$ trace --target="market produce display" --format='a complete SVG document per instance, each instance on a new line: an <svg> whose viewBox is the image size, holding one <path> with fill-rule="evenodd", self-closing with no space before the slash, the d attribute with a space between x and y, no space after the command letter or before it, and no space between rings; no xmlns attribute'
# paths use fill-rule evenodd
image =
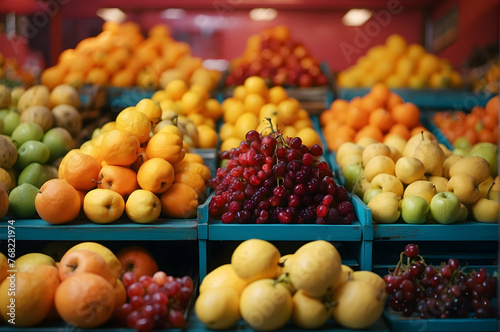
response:
<svg viewBox="0 0 500 332"><path fill-rule="evenodd" d="M366 142L367 138L380 142L383 142L385 138L391 134L397 134L405 139L422 130L427 130L420 122L421 113L419 109L415 104L408 102L404 102L399 95L390 91L387 85L383 83L377 83L371 88L369 93L362 97L356 97L349 101L341 99L337 99L332 102L329 109L321 113L320 118L320 123L323 129L324 136L329 149L336 152L344 142L353 142L357 143L362 139Z"/></svg>
<svg viewBox="0 0 500 332"><path fill-rule="evenodd" d="M247 48L242 56L232 60L230 65L229 72L225 79L225 86L232 86L242 85L247 78L251 76L259 76L266 80L267 86L293 86L300 87L323 86L328 84L327 76L321 72L319 61L313 57L302 43L293 39L288 27L282 25L267 29L257 34L250 36L247 40Z"/></svg>
<svg viewBox="0 0 500 332"><path fill-rule="evenodd" d="M344 88L371 87L380 82L384 83L391 88L400 88L407 87L417 89L428 87L433 88L455 88L463 86L462 79L460 75L452 66L448 60L444 58L440 58L434 54L427 53L423 46L419 44L412 44L408 45L405 39L401 36L397 34L393 34L386 38L385 44L374 46L369 49L364 56L359 57L356 64L342 71L338 75L337 82L340 87Z"/></svg>
<svg viewBox="0 0 500 332"><path fill-rule="evenodd" d="M222 152L220 156L225 161L225 166L219 168L215 177L209 178L209 185L216 191L209 205L209 215L214 218L220 218L223 223L284 223L350 224L357 219L345 188L337 185L333 177L333 173L327 162L319 160L323 152L322 147L316 144L309 147L303 143L300 137L284 137L279 131L275 131L272 122L269 118L270 135L263 135L254 130L247 132L246 137L237 148Z"/></svg>
<svg viewBox="0 0 500 332"><path fill-rule="evenodd" d="M336 159L344 177L346 187L361 197L371 210L373 219L376 223L393 223L401 219L407 223L420 224L432 221L444 224L449 224L473 219L482 222L498 222L498 203L494 200L498 196L497 155L497 145L489 143L480 143L472 150L470 155L464 156L454 153L438 142L432 133L423 131L413 136L407 141L398 136L392 136L383 143L374 142L364 146L350 142L344 143L340 146L336 154ZM488 212L484 209L488 205Z"/></svg>
<svg viewBox="0 0 500 332"><path fill-rule="evenodd" d="M238 147L248 131L253 130L264 133L270 133L269 123L267 117L271 119L274 125L286 137L300 137L307 146L317 144L321 145L321 140L318 133L314 129L308 111L302 108L298 100L288 96L286 90L280 86L269 88L263 78L258 76L253 76L246 79L242 85L238 85L234 90L233 96L225 99L221 104L223 112L222 118L224 122L219 129L219 135L221 140L220 151L228 150Z"/></svg>
<svg viewBox="0 0 500 332"><path fill-rule="evenodd" d="M29 86L35 84L36 79L35 75L31 72L22 67L15 58L7 57L0 53L0 84L5 84L11 87L20 86L24 85Z"/></svg>
<svg viewBox="0 0 500 332"><path fill-rule="evenodd" d="M57 177L59 161L65 154L76 146L76 137L82 128L82 120L78 110L79 100L77 91L69 85L59 85L51 91L42 85L35 85L24 91L8 89L4 86L0 86L0 90L4 90L2 104L5 108L0 111L0 148L1 152L0 173L0 181L9 191L8 200L4 200L2 219L6 214L7 208L15 218L30 218L36 216L36 211L34 203L36 194L45 182Z"/></svg>
<svg viewBox="0 0 500 332"><path fill-rule="evenodd" d="M208 329L221 330L232 328L241 318L254 330L278 330L290 322L300 328L313 330L325 326L331 318L343 327L354 329L368 328L380 319L384 307L385 293L385 285L383 279L375 273L364 271L355 272L349 267L342 264L340 255L335 247L331 243L321 240L309 242L301 246L293 253L284 255L270 242L257 239L250 239L239 244L232 254L230 263L218 267L208 274L200 285L200 293L193 307L198 318Z"/></svg>
<svg viewBox="0 0 500 332"><path fill-rule="evenodd" d="M139 24L132 22L127 22L119 24L115 22L104 22L102 32L96 36L84 39L73 49L67 49L60 54L57 64L44 70L41 76L41 83L51 88L63 83L69 84L77 88L85 84L108 85L118 87L127 87L136 86L151 90L166 86L169 82L175 79L181 79L187 83L203 85L208 91L213 90L220 76L220 72L205 69L202 65L202 59L191 54L191 47L187 43L174 40L171 36L169 27L164 24L156 25L149 30L146 38L142 33Z"/></svg>
<svg viewBox="0 0 500 332"><path fill-rule="evenodd" d="M410 317L416 316L425 319L437 318L441 319L454 318L467 318L472 312L475 318L498 318L498 311L494 302L497 292L497 282L496 271L492 276L484 266L476 270L461 265L458 259L452 258L438 266L428 265L420 254L419 246L412 244L407 244L395 269L384 277L386 284L386 291L390 296L389 307L397 312L401 312L403 316Z"/></svg>
<svg viewBox="0 0 500 332"><path fill-rule="evenodd" d="M468 113L461 111L443 111L437 112L432 116L432 120L456 149L468 149L473 145L479 142L487 142L497 144L498 140L498 120L499 106L498 101L499 97L495 96L489 100L485 107L480 106L476 106Z"/></svg>

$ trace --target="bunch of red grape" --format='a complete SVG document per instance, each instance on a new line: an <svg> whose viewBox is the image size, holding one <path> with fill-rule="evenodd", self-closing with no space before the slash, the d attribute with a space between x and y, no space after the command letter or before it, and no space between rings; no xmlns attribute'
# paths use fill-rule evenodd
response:
<svg viewBox="0 0 500 332"><path fill-rule="evenodd" d="M401 259L393 273L389 274L384 277L386 284L386 292L391 295L390 306L393 310L401 312L405 316L410 316L415 312L422 318L467 318L471 312L475 318L497 318L497 309L492 302L497 292L497 280L495 276L489 275L487 269L483 267L477 271L471 270L467 272L465 268L461 268L458 260L454 258L449 259L447 263L441 263L440 267L426 265L424 259L420 256L418 246L409 243L401 255ZM407 263L403 263L403 254L407 255Z"/></svg>
<svg viewBox="0 0 500 332"><path fill-rule="evenodd" d="M216 191L209 205L209 215L214 218L220 218L223 223L283 223L350 224L357 218L345 187L337 185L333 177L333 172L327 163L318 159L323 153L322 147L316 144L308 148L299 137L285 138L277 131L270 135L264 136L252 129L246 135L246 139L236 148L221 152L221 159L227 162L225 166L217 169L216 176L208 181L209 186Z"/></svg>
<svg viewBox="0 0 500 332"><path fill-rule="evenodd" d="M169 276L163 271L156 272L152 277L144 275L137 279L135 274L129 271L123 274L122 279L124 285L127 291L127 302L120 307L116 308L114 317L117 323L122 324L126 323L129 328L135 329L140 332L152 331L154 329L177 328L182 328L185 323L185 319L184 314L193 293L193 281L188 275L181 278L176 278Z"/></svg>

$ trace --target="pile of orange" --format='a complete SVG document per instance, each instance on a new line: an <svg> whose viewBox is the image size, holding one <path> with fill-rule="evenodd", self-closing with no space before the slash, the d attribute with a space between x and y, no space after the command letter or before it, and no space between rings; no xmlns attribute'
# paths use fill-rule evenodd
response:
<svg viewBox="0 0 500 332"><path fill-rule="evenodd" d="M173 79L179 78L189 83L195 82L204 85L210 90L214 88L220 74L216 71L210 71L202 67L202 58L191 56L191 49L187 43L174 40L171 36L169 27L164 24L156 25L149 30L146 38L142 33L139 25L134 22L127 22L120 24L113 22L104 22L102 32L96 36L84 39L73 49L67 49L60 54L57 64L44 70L41 76L41 83L51 88L63 83L70 84L77 88L84 84L108 85L122 87L138 86L148 89L155 89L160 86L164 86Z"/></svg>
<svg viewBox="0 0 500 332"><path fill-rule="evenodd" d="M436 113L433 117L434 122L453 145L460 137L465 137L471 145L481 142L489 142L495 144L498 142L498 124L499 102L499 97L495 96L489 100L485 107L480 106L476 106L468 113L461 111L441 111Z"/></svg>
<svg viewBox="0 0 500 332"><path fill-rule="evenodd" d="M390 91L386 85L382 83L378 83L373 86L368 94L362 97L356 97L349 101L338 99L331 104L330 108L321 113L320 118L320 123L322 127L326 142L330 150L336 151L343 142L356 142L365 137L369 137L379 142L383 141L385 135L395 133L407 140L415 133L425 129L420 122L420 111L418 107L412 103L404 102L400 96Z"/></svg>
<svg viewBox="0 0 500 332"><path fill-rule="evenodd" d="M96 137L84 143L79 149L74 149L64 156L59 166L57 179L49 180L41 189L35 203L37 211L41 218L50 223L59 224L70 222L79 214L82 208L85 215L95 223L110 223L121 217L125 212L132 221L143 223L153 222L161 215L170 218L193 218L196 214L199 201L205 194L205 183L211 176L210 171L199 155L191 153L178 134L165 126L156 133L152 134L160 119L159 115L144 108L128 108L119 113L115 122L105 124ZM144 205L137 205L140 200L144 200ZM135 207L127 210L129 204ZM129 199L133 195L135 199Z"/></svg>
<svg viewBox="0 0 500 332"><path fill-rule="evenodd" d="M237 147L245 138L246 133L251 130L256 130L265 135L271 132L269 120L271 120L274 129L278 129L286 137L300 137L305 145L310 146L321 143L319 135L313 128L313 124L307 111L302 108L298 100L288 96L286 90L281 86L268 87L264 79L258 76L251 76L235 88L232 97L226 98L222 104L223 118L224 122L220 128L219 135L222 142L220 147L222 151Z"/></svg>

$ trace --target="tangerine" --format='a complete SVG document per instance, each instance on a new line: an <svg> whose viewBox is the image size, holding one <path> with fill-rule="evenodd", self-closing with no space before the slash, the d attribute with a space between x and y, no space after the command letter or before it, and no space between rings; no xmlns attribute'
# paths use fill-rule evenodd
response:
<svg viewBox="0 0 500 332"><path fill-rule="evenodd" d="M404 125L411 129L419 125L420 117L420 111L416 105L408 102L403 104L399 104L393 107L391 111L393 118L396 123L399 123Z"/></svg>
<svg viewBox="0 0 500 332"><path fill-rule="evenodd" d="M173 183L167 191L161 194L160 198L162 214L166 217L173 218L192 218L196 216L198 207L198 196L195 190L189 186L183 183Z"/></svg>
<svg viewBox="0 0 500 332"><path fill-rule="evenodd" d="M134 134L127 130L121 129L113 129L104 135L101 144L101 153L104 161L108 164L113 165L130 166L138 157L138 151L140 147L140 141Z"/></svg>
<svg viewBox="0 0 500 332"><path fill-rule="evenodd" d="M386 110L387 109L382 108L378 108L371 112L369 119L369 125L376 127L381 131L384 133L388 131L392 126L394 123L394 121L391 113Z"/></svg>
<svg viewBox="0 0 500 332"><path fill-rule="evenodd" d="M80 196L75 188L65 181L60 179L51 179L43 184L40 188L40 192L35 196L35 206L38 214L42 219L51 224L65 224L75 219L80 212L81 206Z"/></svg>
<svg viewBox="0 0 500 332"><path fill-rule="evenodd" d="M64 172L64 179L77 190L90 190L98 185L95 182L98 177L100 169L100 165L95 158L87 154L80 152L72 154L66 161Z"/></svg>
<svg viewBox="0 0 500 332"><path fill-rule="evenodd" d="M175 173L174 172L174 168L171 163L162 158L156 158L154 157L144 162L140 167L137 173L137 181L139 185L142 189L148 190L152 192L157 194L162 193L168 190L172 184L174 180Z"/></svg>
<svg viewBox="0 0 500 332"><path fill-rule="evenodd" d="M124 197L129 195L138 188L137 178L137 174L133 170L129 168L124 166L110 165L106 165L101 168L97 179L98 183L97 187L103 189L110 189L118 193Z"/></svg>

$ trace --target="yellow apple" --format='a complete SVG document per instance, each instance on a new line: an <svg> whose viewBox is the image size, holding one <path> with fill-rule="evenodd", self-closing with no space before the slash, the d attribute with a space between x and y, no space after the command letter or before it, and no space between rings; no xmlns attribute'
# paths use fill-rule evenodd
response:
<svg viewBox="0 0 500 332"><path fill-rule="evenodd" d="M342 144L341 144L336 152L335 156L338 163L339 163L342 158L343 157L347 155L357 155L361 156L363 151L364 147L355 143L351 142L346 142Z"/></svg>
<svg viewBox="0 0 500 332"><path fill-rule="evenodd" d="M476 202L480 198L479 189L476 184L476 180L475 177L469 174L459 173L454 175L449 179L448 184L448 191L452 192L459 198L460 202L466 205L472 204Z"/></svg>
<svg viewBox="0 0 500 332"><path fill-rule="evenodd" d="M377 187L381 188L383 192L392 192L401 197L403 194L404 188L402 183L396 176L382 173L375 176L370 183L372 187Z"/></svg>
<svg viewBox="0 0 500 332"><path fill-rule="evenodd" d="M389 147L391 151L391 158L394 162L394 163L402 157L402 154L397 148L390 146Z"/></svg>
<svg viewBox="0 0 500 332"><path fill-rule="evenodd" d="M120 218L124 211L125 205L123 197L118 193L110 189L94 189L86 193L83 204L83 209L86 216L95 223L104 224L110 223Z"/></svg>
<svg viewBox="0 0 500 332"><path fill-rule="evenodd" d="M110 249L103 245L99 243L93 242L84 242L77 244L70 248L67 252L70 252L74 250L83 249L89 250L94 252L98 254L105 259L105 260L111 268L115 276L118 278L121 276L122 270L122 265L119 260L116 256Z"/></svg>
<svg viewBox="0 0 500 332"><path fill-rule="evenodd" d="M476 156L468 156L462 158L450 166L449 172L450 180L454 175L462 173L464 174L468 174L474 177L475 181L475 185L478 185L487 179L490 175L490 165L488 161L482 157Z"/></svg>
<svg viewBox="0 0 500 332"><path fill-rule="evenodd" d="M443 174L442 176L448 179L450 178L450 174L449 173L450 167L454 164L459 160L463 158L463 156L457 154L453 154L445 158L445 160L443 164Z"/></svg>
<svg viewBox="0 0 500 332"><path fill-rule="evenodd" d="M377 142L378 143L374 143L370 144L364 148L362 155L362 161L363 167L365 167L369 160L373 157L379 155L384 155L390 158L391 156L391 152L390 148L386 144Z"/></svg>
<svg viewBox="0 0 500 332"><path fill-rule="evenodd" d="M491 186L491 190L489 194L489 198L493 200L498 200L499 196L499 188L498 177L497 175L495 182L490 176L490 178L484 181L478 186L481 198L482 197L486 197L488 192Z"/></svg>
<svg viewBox="0 0 500 332"><path fill-rule="evenodd" d="M367 181L371 182L375 176L382 173L386 174L395 175L395 166L394 162L390 157L383 155L378 155L371 158L364 167L363 174Z"/></svg>
<svg viewBox="0 0 500 332"><path fill-rule="evenodd" d="M396 222L399 218L401 213L399 204L401 197L392 192L384 192L379 194L372 198L368 204L372 214L372 219L377 223L382 223L387 224Z"/></svg>
<svg viewBox="0 0 500 332"><path fill-rule="evenodd" d="M378 143L379 143L378 141L371 137L366 136L357 140L356 143L357 144L363 147L366 147L371 144Z"/></svg>
<svg viewBox="0 0 500 332"><path fill-rule="evenodd" d="M415 181L420 180L424 178L425 171L425 167L423 163L419 159L409 156L406 156L399 158L395 165L395 175L401 182L405 184L409 184Z"/></svg>
<svg viewBox="0 0 500 332"><path fill-rule="evenodd" d="M131 193L126 202L125 207L125 211L128 217L133 221L139 223L150 223L158 219L160 215L161 211L161 204L160 200L157 195L148 190L138 189Z"/></svg>
<svg viewBox="0 0 500 332"><path fill-rule="evenodd" d="M361 164L362 160L361 155L357 154L347 154L349 155L344 155L341 159L337 161L337 163L341 169L345 168L347 165L357 163Z"/></svg>
<svg viewBox="0 0 500 332"><path fill-rule="evenodd" d="M420 180L411 183L406 187L404 191L403 198L411 196L419 196L424 198L430 203L435 194L437 193L435 185L429 181Z"/></svg>
<svg viewBox="0 0 500 332"><path fill-rule="evenodd" d="M29 253L18 257L15 261L15 267L17 271L25 271L29 270L32 266L39 265L46 265L55 266L56 264L55 260L52 257L42 253Z"/></svg>
<svg viewBox="0 0 500 332"><path fill-rule="evenodd" d="M431 176L427 177L427 180L431 182L435 185L437 193L447 191L448 179L444 177L440 176Z"/></svg>

